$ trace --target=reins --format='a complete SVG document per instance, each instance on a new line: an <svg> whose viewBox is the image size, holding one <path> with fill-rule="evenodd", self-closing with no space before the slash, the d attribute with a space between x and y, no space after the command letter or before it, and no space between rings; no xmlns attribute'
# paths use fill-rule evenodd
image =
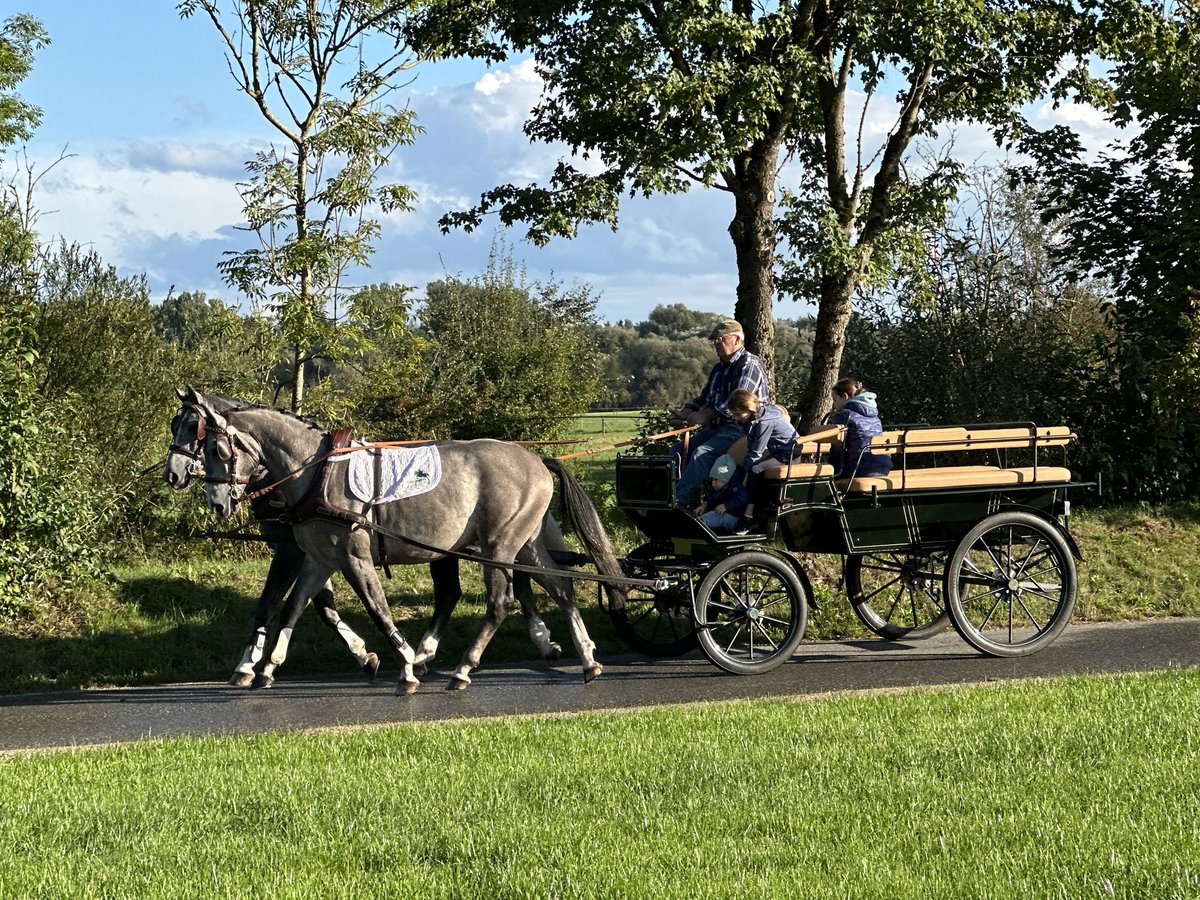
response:
<svg viewBox="0 0 1200 900"><path fill-rule="evenodd" d="M345 455L358 451L394 448L433 443L433 441L381 441L336 448L326 454L319 456L295 469L274 482L245 496L246 500L251 502L268 494L276 488L313 467L319 465L336 456ZM553 457L558 460L565 460L623 447L643 444L675 436L696 430L700 426L689 426L659 434L631 439L620 443ZM520 445L530 445L578 443L578 439L568 441L523 441L511 442ZM205 476L204 480L209 483L228 483L224 480L211 481Z"/></svg>

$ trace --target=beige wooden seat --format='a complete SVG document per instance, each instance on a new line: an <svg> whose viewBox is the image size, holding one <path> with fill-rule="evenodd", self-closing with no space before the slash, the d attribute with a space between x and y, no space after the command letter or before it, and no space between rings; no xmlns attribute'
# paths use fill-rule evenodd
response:
<svg viewBox="0 0 1200 900"><path fill-rule="evenodd" d="M795 461L790 464L764 471L762 477L767 480L828 477L834 474L835 470L832 465L815 462L807 462L799 461L801 457L816 454L828 449L828 445L840 439L844 431L844 426L836 425L798 437L794 457Z"/></svg>
<svg viewBox="0 0 1200 900"><path fill-rule="evenodd" d="M1060 482L1071 481L1070 469L1050 466L1008 468L977 466L915 469L897 469L885 476L842 479L837 482L838 487L851 491L891 490L896 489L920 489Z"/></svg>
<svg viewBox="0 0 1200 900"><path fill-rule="evenodd" d="M887 475L838 480L838 487L853 492L1065 482L1072 480L1069 469L1057 466L1005 466L975 465L916 468L906 465L909 455L977 450L1037 450L1043 448L1064 446L1077 438L1066 426L1038 427L1034 426L989 427L951 426L888 431L873 438L870 445L873 452L889 454L899 458L900 466Z"/></svg>

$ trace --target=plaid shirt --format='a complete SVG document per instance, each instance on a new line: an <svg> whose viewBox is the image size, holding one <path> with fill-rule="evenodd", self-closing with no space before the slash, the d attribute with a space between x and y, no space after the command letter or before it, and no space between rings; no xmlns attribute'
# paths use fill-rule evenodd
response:
<svg viewBox="0 0 1200 900"><path fill-rule="evenodd" d="M765 369L760 359L742 347L726 361L717 361L701 394L686 406L694 411L712 407L716 411L718 420L732 421L726 406L729 396L735 389L744 388L757 395L764 406L769 403L768 385Z"/></svg>

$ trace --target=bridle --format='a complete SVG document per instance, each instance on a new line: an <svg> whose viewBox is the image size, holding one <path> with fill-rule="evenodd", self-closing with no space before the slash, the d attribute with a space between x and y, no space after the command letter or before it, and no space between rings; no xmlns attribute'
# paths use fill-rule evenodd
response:
<svg viewBox="0 0 1200 900"><path fill-rule="evenodd" d="M229 475L210 475L202 461L200 469L203 484L230 484L230 498L235 508L245 498L247 486L259 479L261 473L267 472L261 458L261 451L253 441L249 440L232 425L222 426L210 423L206 425L206 418L202 414L197 427L197 438L201 447L209 435L213 437L215 451L218 458L227 461L229 465ZM251 475L238 475L239 449L249 455L255 465ZM198 458L205 459L202 452Z"/></svg>
<svg viewBox="0 0 1200 900"><path fill-rule="evenodd" d="M205 417L202 410L194 404L185 403L182 412L175 417L172 423L172 442L169 448L169 455L176 454L187 458L192 461L187 465L185 472L190 479L204 474L203 455L203 442L205 431ZM189 411L195 414L197 421L197 439L192 445L179 444L179 431L183 425Z"/></svg>

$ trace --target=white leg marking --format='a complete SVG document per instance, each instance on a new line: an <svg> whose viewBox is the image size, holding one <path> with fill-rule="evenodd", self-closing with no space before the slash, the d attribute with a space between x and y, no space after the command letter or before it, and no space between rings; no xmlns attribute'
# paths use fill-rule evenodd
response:
<svg viewBox="0 0 1200 900"><path fill-rule="evenodd" d="M420 642L415 656L413 662L416 664L424 663L432 659L435 655L440 641L436 638L426 635Z"/></svg>
<svg viewBox="0 0 1200 900"><path fill-rule="evenodd" d="M352 654L358 660L360 664L364 664L367 658L366 646L364 641L344 622L339 621L337 625L337 631L344 641Z"/></svg>
<svg viewBox="0 0 1200 900"><path fill-rule="evenodd" d="M262 658L266 639L266 628L258 628L255 633L254 642L246 647L241 660L234 672L243 674L253 674L254 668Z"/></svg>
<svg viewBox="0 0 1200 900"><path fill-rule="evenodd" d="M273 668L279 666L285 661L291 636L293 629L286 627L281 629L270 658L270 662Z"/></svg>

